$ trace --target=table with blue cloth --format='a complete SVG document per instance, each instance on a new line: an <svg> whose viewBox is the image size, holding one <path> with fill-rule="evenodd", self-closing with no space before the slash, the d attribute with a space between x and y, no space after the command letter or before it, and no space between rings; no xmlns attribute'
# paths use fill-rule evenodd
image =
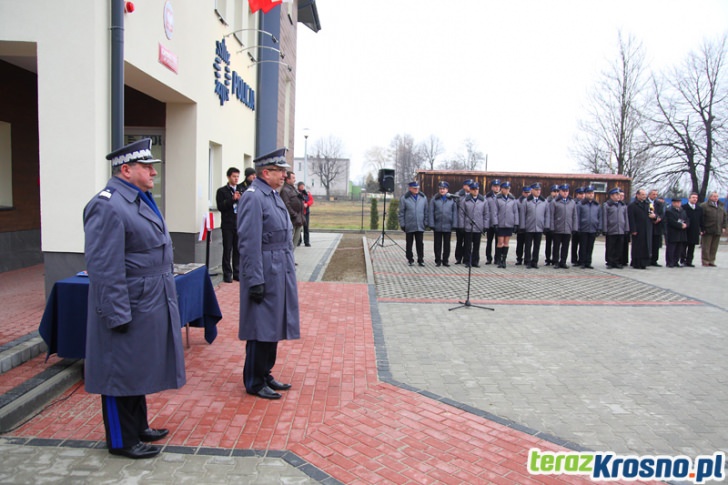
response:
<svg viewBox="0 0 728 485"><path fill-rule="evenodd" d="M55 282L50 295L39 328L39 333L47 345L49 356L55 353L61 358L80 359L85 358L87 311L89 283L88 276L75 276ZM206 265L185 274L176 275L175 279L180 317L180 326L204 327L204 336L207 343L212 343L217 335L217 323L221 320L222 316L213 286Z"/></svg>

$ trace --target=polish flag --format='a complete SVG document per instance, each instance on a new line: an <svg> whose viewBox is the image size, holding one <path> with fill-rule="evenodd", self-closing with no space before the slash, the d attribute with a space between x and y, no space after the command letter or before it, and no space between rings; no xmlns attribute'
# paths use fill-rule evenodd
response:
<svg viewBox="0 0 728 485"><path fill-rule="evenodd" d="M249 2L251 13L254 13L261 9L264 13L268 13L271 10L276 6L284 2L282 0L249 0Z"/></svg>
<svg viewBox="0 0 728 485"><path fill-rule="evenodd" d="M212 212L210 212L205 216L203 216L201 224L199 236L198 241L203 241L208 237L208 233L214 229L214 217Z"/></svg>

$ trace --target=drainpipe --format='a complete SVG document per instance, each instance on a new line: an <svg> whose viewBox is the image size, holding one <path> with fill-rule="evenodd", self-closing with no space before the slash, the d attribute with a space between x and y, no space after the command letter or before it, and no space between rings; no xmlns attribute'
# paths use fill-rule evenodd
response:
<svg viewBox="0 0 728 485"><path fill-rule="evenodd" d="M111 0L111 119L112 151L123 146L124 124L124 4L124 0Z"/></svg>

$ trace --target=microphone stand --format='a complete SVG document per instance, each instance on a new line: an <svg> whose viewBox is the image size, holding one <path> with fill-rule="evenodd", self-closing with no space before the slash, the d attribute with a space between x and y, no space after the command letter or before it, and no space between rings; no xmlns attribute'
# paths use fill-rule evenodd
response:
<svg viewBox="0 0 728 485"><path fill-rule="evenodd" d="M384 238L387 238L393 243L401 249L406 252L400 245L385 232L386 216L386 201L387 193L385 190L384 193L383 213L382 220L382 231L380 235L370 247L369 249L373 254L373 251L379 243L379 246L384 247Z"/></svg>
<svg viewBox="0 0 728 485"><path fill-rule="evenodd" d="M468 275L467 282L467 293L465 301L459 301L459 306L448 309L448 311L456 310L464 307L468 308L472 307L486 310L495 311L495 309L490 307L475 305L470 302L471 279L472 273L472 254L473 256L472 237L473 233L472 230L475 225L475 222L465 210L464 204L466 199L463 196L462 205L458 204L458 208L469 221L471 226L471 232L468 232L466 236L466 243L469 248Z"/></svg>

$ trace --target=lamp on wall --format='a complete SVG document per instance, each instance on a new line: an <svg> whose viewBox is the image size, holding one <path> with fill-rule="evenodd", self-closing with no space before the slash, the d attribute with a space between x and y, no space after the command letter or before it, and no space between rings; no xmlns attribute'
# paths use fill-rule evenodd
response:
<svg viewBox="0 0 728 485"><path fill-rule="evenodd" d="M289 72L292 72L292 67L288 64L284 62L275 60L262 60L258 61L255 61L247 67L249 68L257 64L264 63L275 63L280 64L286 67Z"/></svg>
<svg viewBox="0 0 728 485"><path fill-rule="evenodd" d="M240 53L248 50L257 48L266 49L274 51L278 53L281 59L285 58L285 54L280 50L274 47L258 45L259 46L256 46L244 47L236 52L236 53ZM255 58L249 53L248 54L249 56L253 62L256 62Z"/></svg>
<svg viewBox="0 0 728 485"><path fill-rule="evenodd" d="M262 33L267 35L270 36L273 43L278 43L278 39L271 33L267 31L262 30L258 29L247 28L243 29L236 30L224 35L223 38L226 38L237 33L245 31L254 31Z"/></svg>

